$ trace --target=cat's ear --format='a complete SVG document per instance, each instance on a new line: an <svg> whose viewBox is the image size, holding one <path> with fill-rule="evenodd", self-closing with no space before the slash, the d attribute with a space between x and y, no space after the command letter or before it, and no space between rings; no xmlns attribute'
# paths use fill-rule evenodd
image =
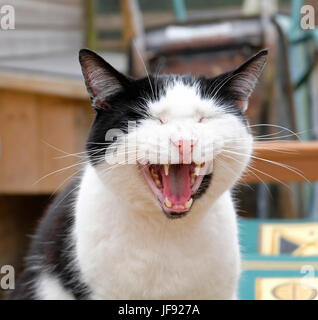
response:
<svg viewBox="0 0 318 320"><path fill-rule="evenodd" d="M259 52L253 56L239 67L233 71L229 73L229 80L227 80L224 86L225 94L229 94L233 99L235 103L243 112L247 110L248 104L248 100L252 93L264 68L267 58L268 50L266 49Z"/></svg>
<svg viewBox="0 0 318 320"><path fill-rule="evenodd" d="M108 63L101 57L92 51L85 49L81 49L79 53L79 60L81 65L82 71L84 77L87 90L91 98L93 103L93 107L99 108L104 107L102 108L109 107L107 99L111 96L123 89L131 80L119 72Z"/></svg>

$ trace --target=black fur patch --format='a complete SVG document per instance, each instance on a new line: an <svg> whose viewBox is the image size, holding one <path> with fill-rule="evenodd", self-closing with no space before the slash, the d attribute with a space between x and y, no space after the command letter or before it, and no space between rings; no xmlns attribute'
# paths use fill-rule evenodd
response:
<svg viewBox="0 0 318 320"><path fill-rule="evenodd" d="M78 179L76 179L60 194L56 198L50 206L45 216L40 223L36 235L33 239L26 263L25 269L21 276L17 281L16 288L8 298L22 300L37 299L34 288L37 284L36 282L42 272L57 278L65 289L73 295L75 299L84 299L89 295L89 287L80 281L79 271L74 260L74 243L71 242L71 235L74 219L73 205L78 184Z"/></svg>
<svg viewBox="0 0 318 320"><path fill-rule="evenodd" d="M207 175L205 175L199 188L195 194L194 193L193 198L194 200L199 198L205 193L209 186L211 182L212 178L213 175L211 174Z"/></svg>

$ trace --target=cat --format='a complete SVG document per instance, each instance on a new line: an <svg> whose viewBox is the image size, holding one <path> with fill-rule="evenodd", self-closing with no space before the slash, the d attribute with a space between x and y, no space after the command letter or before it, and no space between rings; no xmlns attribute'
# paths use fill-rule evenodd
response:
<svg viewBox="0 0 318 320"><path fill-rule="evenodd" d="M240 269L240 253L235 206L231 194L231 190L248 165L253 147L253 139L244 113L248 106L248 102L266 62L268 51L262 50L236 69L213 78L195 77L188 75L152 75L136 80L126 76L119 72L95 53L87 49L81 49L79 58L87 88L96 116L90 130L86 145L87 162L81 174L62 192L57 196L39 225L26 260L26 266L11 295L10 299L236 299Z"/></svg>

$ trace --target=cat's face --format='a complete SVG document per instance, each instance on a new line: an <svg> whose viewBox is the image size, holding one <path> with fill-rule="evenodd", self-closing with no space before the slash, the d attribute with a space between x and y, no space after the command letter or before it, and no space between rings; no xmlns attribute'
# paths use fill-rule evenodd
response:
<svg viewBox="0 0 318 320"><path fill-rule="evenodd" d="M152 198L168 217L182 217L188 213L198 200L205 193L206 201L214 201L226 190L232 187L248 164L252 149L253 139L249 132L248 125L243 113L247 107L248 101L266 61L267 51L261 51L237 69L212 79L170 75L151 76L138 80L128 78L118 72L98 56L89 50L80 50L80 60L85 80L93 105L97 112L87 143L87 150L92 164L102 173L116 168L126 174L135 172L126 177L125 184L140 188L139 192ZM132 183L131 179L138 179L139 183Z"/></svg>

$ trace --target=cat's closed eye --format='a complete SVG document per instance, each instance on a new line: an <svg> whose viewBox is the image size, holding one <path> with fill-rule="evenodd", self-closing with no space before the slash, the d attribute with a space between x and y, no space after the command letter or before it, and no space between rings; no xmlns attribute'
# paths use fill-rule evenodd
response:
<svg viewBox="0 0 318 320"><path fill-rule="evenodd" d="M165 124L167 121L165 119L158 117L152 117L152 120L156 121L160 124Z"/></svg>
<svg viewBox="0 0 318 320"><path fill-rule="evenodd" d="M212 119L212 117L210 116L202 116L204 117L200 117L198 121L199 123L203 123Z"/></svg>

